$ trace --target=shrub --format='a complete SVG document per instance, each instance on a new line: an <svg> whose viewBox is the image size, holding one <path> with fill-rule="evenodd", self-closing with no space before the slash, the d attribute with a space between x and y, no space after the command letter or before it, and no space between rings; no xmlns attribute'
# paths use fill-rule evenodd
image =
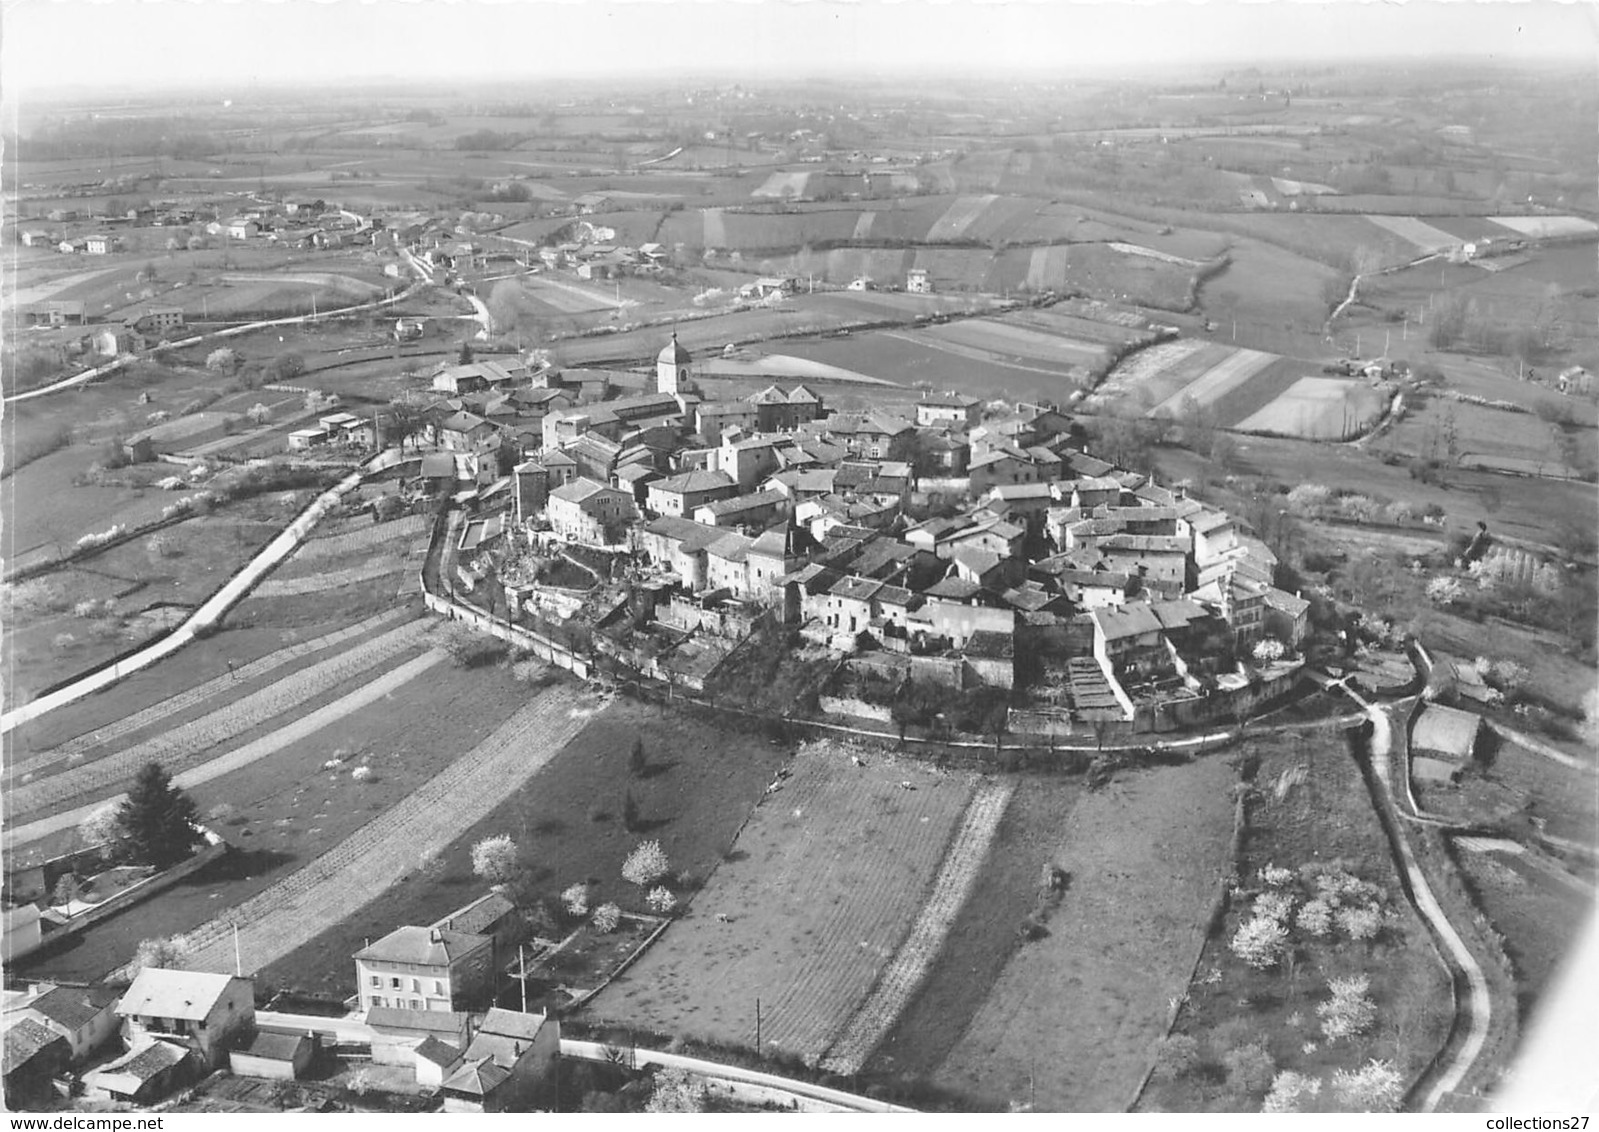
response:
<svg viewBox="0 0 1599 1132"><path fill-rule="evenodd" d="M626 859L621 871L623 878L631 883L642 887L652 885L670 874L670 863L658 840L649 840L639 844Z"/></svg>
<svg viewBox="0 0 1599 1132"><path fill-rule="evenodd" d="M78 836L85 846L102 848L102 856L110 857L124 836L117 805L113 803L107 803L87 816L77 827Z"/></svg>
<svg viewBox="0 0 1599 1132"><path fill-rule="evenodd" d="M1321 1081L1289 1069L1279 1073L1273 1078L1270 1090L1263 1103L1262 1113L1290 1113L1304 1111L1303 1104L1319 1096L1321 1089Z"/></svg>
<svg viewBox="0 0 1599 1132"><path fill-rule="evenodd" d="M505 655L506 647L500 640L477 632L466 626L458 625L453 627L446 637L443 647L457 666L470 669L491 665Z"/></svg>
<svg viewBox="0 0 1599 1132"><path fill-rule="evenodd" d="M1276 920L1258 916L1243 924L1234 935L1229 945L1231 951L1246 964L1257 969L1265 970L1275 965L1286 951L1288 933Z"/></svg>
<svg viewBox="0 0 1599 1132"><path fill-rule="evenodd" d="M471 859L474 874L497 887L513 881L520 871L518 846L508 834L481 839L471 847Z"/></svg>
<svg viewBox="0 0 1599 1132"><path fill-rule="evenodd" d="M1448 606L1459 602L1463 596L1463 587L1458 579L1444 575L1432 577L1425 589L1426 597L1436 604Z"/></svg>
<svg viewBox="0 0 1599 1132"><path fill-rule="evenodd" d="M1306 902L1300 909L1296 919L1297 927L1315 937L1323 937L1331 933L1333 922L1333 911L1325 900L1317 899Z"/></svg>
<svg viewBox="0 0 1599 1132"><path fill-rule="evenodd" d="M1335 978L1329 981L1330 999L1317 1007L1317 1013L1322 1019L1322 1032L1329 1041L1355 1036L1366 1031L1375 1020L1377 1010L1367 994L1371 982L1365 974L1343 978Z"/></svg>
<svg viewBox="0 0 1599 1132"><path fill-rule="evenodd" d="M1200 1064L1199 1042L1190 1035L1177 1033L1169 1035L1162 1040L1155 1059L1154 1074L1159 1080L1171 1081L1193 1072Z"/></svg>
<svg viewBox="0 0 1599 1132"><path fill-rule="evenodd" d="M653 1092L645 1107L645 1112L658 1113L696 1113L704 1111L706 1095L705 1084L682 1069L670 1068L657 1071Z"/></svg>
<svg viewBox="0 0 1599 1132"><path fill-rule="evenodd" d="M1284 926L1292 915L1294 899L1290 893L1276 891L1268 891L1257 896L1252 907L1256 918L1267 919Z"/></svg>
<svg viewBox="0 0 1599 1132"><path fill-rule="evenodd" d="M1328 504L1332 496L1331 489L1324 485L1312 483L1298 484L1288 492L1286 499L1290 509L1301 514L1315 514Z"/></svg>
<svg viewBox="0 0 1599 1132"><path fill-rule="evenodd" d="M1340 907L1336 913L1336 921L1340 930L1352 940L1360 941L1374 939L1380 932L1383 925L1383 916L1380 908L1375 905Z"/></svg>
<svg viewBox="0 0 1599 1132"><path fill-rule="evenodd" d="M1257 642L1251 652L1256 662L1269 663L1281 660L1285 652L1284 646L1278 641L1267 637Z"/></svg>
<svg viewBox="0 0 1599 1132"><path fill-rule="evenodd" d="M1290 869L1277 867L1270 863L1259 869L1259 877L1264 884L1274 887L1281 887L1292 883L1295 879L1296 874Z"/></svg>
<svg viewBox="0 0 1599 1132"><path fill-rule="evenodd" d="M1396 1110L1403 1091L1401 1074L1390 1061L1373 1059L1356 1071L1336 1070L1332 1083L1334 1095L1339 1104L1347 1110L1366 1112L1392 1112Z"/></svg>
<svg viewBox="0 0 1599 1132"><path fill-rule="evenodd" d="M1253 1096L1262 1095L1272 1086L1276 1070L1275 1062L1263 1043L1255 1042L1229 1050L1222 1058L1228 1086L1235 1091Z"/></svg>
<svg viewBox="0 0 1599 1132"><path fill-rule="evenodd" d="M238 367L239 360L235 351L227 347L220 347L210 352L207 356L205 364L207 370L217 373L230 374Z"/></svg>
<svg viewBox="0 0 1599 1132"><path fill-rule="evenodd" d="M135 974L147 968L182 969L186 953L185 949L176 938L149 938L138 943L134 957L130 964L130 973Z"/></svg>
<svg viewBox="0 0 1599 1132"><path fill-rule="evenodd" d="M646 902L649 908L654 912L661 915L668 915L673 912L677 904L677 900L670 890L663 886L657 886L649 891L646 897Z"/></svg>
<svg viewBox="0 0 1599 1132"><path fill-rule="evenodd" d="M246 416L251 423L258 425L264 424L271 420L272 413L271 409L263 403L258 403L247 409Z"/></svg>
<svg viewBox="0 0 1599 1132"><path fill-rule="evenodd" d="M562 892L560 897L563 906L569 915L576 917L581 917L587 915L589 910L589 889L587 884L579 882L571 885Z"/></svg>
<svg viewBox="0 0 1599 1132"><path fill-rule="evenodd" d="M592 922L596 930L603 933L614 932L620 924L621 918L621 911L619 906L612 902L607 902L596 909L593 915Z"/></svg>
<svg viewBox="0 0 1599 1132"><path fill-rule="evenodd" d="M160 532L150 536L146 543L146 551L151 558L157 560L173 557L178 554L178 542L171 536Z"/></svg>

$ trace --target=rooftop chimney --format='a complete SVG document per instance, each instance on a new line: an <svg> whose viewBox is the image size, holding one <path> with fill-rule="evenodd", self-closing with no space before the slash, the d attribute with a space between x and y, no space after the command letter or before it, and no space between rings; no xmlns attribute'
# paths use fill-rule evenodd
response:
<svg viewBox="0 0 1599 1132"><path fill-rule="evenodd" d="M435 927L430 929L430 942L435 943L442 943L442 935L441 930Z"/></svg>

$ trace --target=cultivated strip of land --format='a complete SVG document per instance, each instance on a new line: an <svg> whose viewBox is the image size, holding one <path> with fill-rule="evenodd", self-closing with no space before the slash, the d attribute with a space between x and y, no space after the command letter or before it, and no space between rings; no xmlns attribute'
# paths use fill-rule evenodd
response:
<svg viewBox="0 0 1599 1132"><path fill-rule="evenodd" d="M425 515L415 515L308 540L295 555L293 560L307 560L347 554L407 536L427 534L432 519Z"/></svg>
<svg viewBox="0 0 1599 1132"><path fill-rule="evenodd" d="M299 659L338 645L383 627L394 621L415 617L414 610L396 609L383 612L336 631L276 650L256 660L162 700L138 712L74 738L68 742L15 763L11 772L14 779L81 756L198 705L215 696L228 694L231 689L276 670Z"/></svg>
<svg viewBox="0 0 1599 1132"><path fill-rule="evenodd" d="M272 755L390 694L447 659L445 652L435 649L416 657L342 697L252 742L174 776L175 785L189 789ZM127 797L124 793L76 809L56 814L14 829L8 835L12 844L23 844L65 829L74 828L91 814L108 805L118 805Z"/></svg>
<svg viewBox="0 0 1599 1132"><path fill-rule="evenodd" d="M404 559L392 559L387 561L372 562L344 569L293 578L274 578L262 583L255 589L255 596L263 598L293 596L315 593L377 579L406 570L408 565Z"/></svg>
<svg viewBox="0 0 1599 1132"><path fill-rule="evenodd" d="M984 861L1015 788L1014 780L981 783L968 808L934 883L932 894L868 1000L851 1019L821 1066L840 1074L856 1074L892 1027L926 977L968 895Z"/></svg>
<svg viewBox="0 0 1599 1132"><path fill-rule="evenodd" d="M436 623L418 619L290 675L232 703L118 753L15 788L7 793L11 819L129 779L144 764L153 760L172 770L212 747L299 706L345 681L366 672L417 646Z"/></svg>
<svg viewBox="0 0 1599 1132"><path fill-rule="evenodd" d="M584 727L593 713L574 702L570 687L558 686L541 693L469 753L461 757L396 806L373 820L332 850L237 907L181 937L189 969L232 973L235 961L234 925L238 925L238 952L245 973L254 972L300 946L383 894L385 889L415 869L420 858L439 851L524 785Z"/></svg>

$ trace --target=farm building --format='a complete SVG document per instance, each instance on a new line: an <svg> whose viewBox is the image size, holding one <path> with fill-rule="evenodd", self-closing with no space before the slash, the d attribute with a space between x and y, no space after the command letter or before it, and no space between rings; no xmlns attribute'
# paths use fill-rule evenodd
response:
<svg viewBox="0 0 1599 1132"><path fill-rule="evenodd" d="M65 1039L69 1045L73 1062L81 1062L115 1036L119 1019L116 1010L121 997L116 990L106 987L71 987L49 987L28 1004L26 1014Z"/></svg>
<svg viewBox="0 0 1599 1132"><path fill-rule="evenodd" d="M231 1051L229 1057L229 1069L234 1075L285 1080L293 1080L302 1077L310 1067L318 1048L318 1041L314 1034L295 1034L259 1031L246 1043Z"/></svg>
<svg viewBox="0 0 1599 1132"><path fill-rule="evenodd" d="M1439 756L1458 764L1468 762L1477 755L1483 729L1482 718L1474 713L1429 703L1417 717L1411 736L1411 748L1413 752Z"/></svg>
<svg viewBox="0 0 1599 1132"><path fill-rule="evenodd" d="M140 314L125 321L125 327L146 333L182 327L186 321L182 307L150 307Z"/></svg>
<svg viewBox="0 0 1599 1132"><path fill-rule="evenodd" d="M29 308L25 313L25 320L27 325L55 326L82 325L87 321L84 303L80 301L50 301L36 307Z"/></svg>
<svg viewBox="0 0 1599 1132"><path fill-rule="evenodd" d="M89 1095L124 1103L148 1104L160 1098L188 1081L195 1074L190 1051L170 1041L154 1040L131 1048L127 1053L85 1074L82 1081Z"/></svg>
<svg viewBox="0 0 1599 1132"><path fill-rule="evenodd" d="M7 1028L3 1038L3 1082L6 1107L14 1111L27 1106L47 1103L54 1098L54 1079L65 1072L70 1058L70 1049L65 1039L33 1018L23 1018Z"/></svg>
<svg viewBox="0 0 1599 1132"><path fill-rule="evenodd" d="M303 451L320 446L328 442L330 438L329 430L325 427L317 426L292 431L288 434L286 443L289 451Z"/></svg>
<svg viewBox="0 0 1599 1132"><path fill-rule="evenodd" d="M914 268L907 272L906 284L905 288L907 292L915 294L929 294L933 292L933 284L926 269Z"/></svg>
<svg viewBox="0 0 1599 1132"><path fill-rule="evenodd" d="M85 238L85 252L92 255L105 255L122 250L122 243L117 237L106 234L96 234Z"/></svg>
<svg viewBox="0 0 1599 1132"><path fill-rule="evenodd" d="M148 967L140 972L115 1010L124 1021L126 1037L132 1045L147 1040L162 1039L193 1051L202 1061L214 1068L222 1062L231 1035L254 1026L253 982L245 977Z"/></svg>
<svg viewBox="0 0 1599 1132"><path fill-rule="evenodd" d="M559 1023L542 1014L524 1014L497 1008L490 1010L464 1052L460 1065L440 1083L445 1112L501 1112L528 1108L540 1104L554 1080L554 1071L559 1052Z"/></svg>

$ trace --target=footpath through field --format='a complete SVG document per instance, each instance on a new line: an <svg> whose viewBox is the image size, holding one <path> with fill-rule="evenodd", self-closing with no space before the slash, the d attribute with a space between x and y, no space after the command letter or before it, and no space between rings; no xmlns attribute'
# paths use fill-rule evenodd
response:
<svg viewBox="0 0 1599 1132"><path fill-rule="evenodd" d="M235 946L242 970L248 975L287 954L381 896L388 887L416 869L419 860L440 851L524 785L584 727L601 700L585 695L575 703L569 686L557 686L540 693L488 737L398 804L309 864L226 913L181 936L188 969L231 973L235 966Z"/></svg>
<svg viewBox="0 0 1599 1132"><path fill-rule="evenodd" d="M1454 967L1465 975L1468 993L1456 1003L1466 1025L1463 1038L1446 1050L1444 1059L1434 1066L1431 1084L1416 1106L1423 1112L1433 1112L1447 1095L1457 1090L1486 1044L1492 1013L1492 998L1484 974L1466 944L1446 916L1416 860L1402 822L1393 823L1399 865L1404 869L1413 893L1414 905L1446 950ZM1393 742L1392 727L1387 713L1352 690L1345 681L1341 687L1364 710L1373 727L1370 749L1371 766L1393 812L1403 814L1395 796L1391 755Z"/></svg>

